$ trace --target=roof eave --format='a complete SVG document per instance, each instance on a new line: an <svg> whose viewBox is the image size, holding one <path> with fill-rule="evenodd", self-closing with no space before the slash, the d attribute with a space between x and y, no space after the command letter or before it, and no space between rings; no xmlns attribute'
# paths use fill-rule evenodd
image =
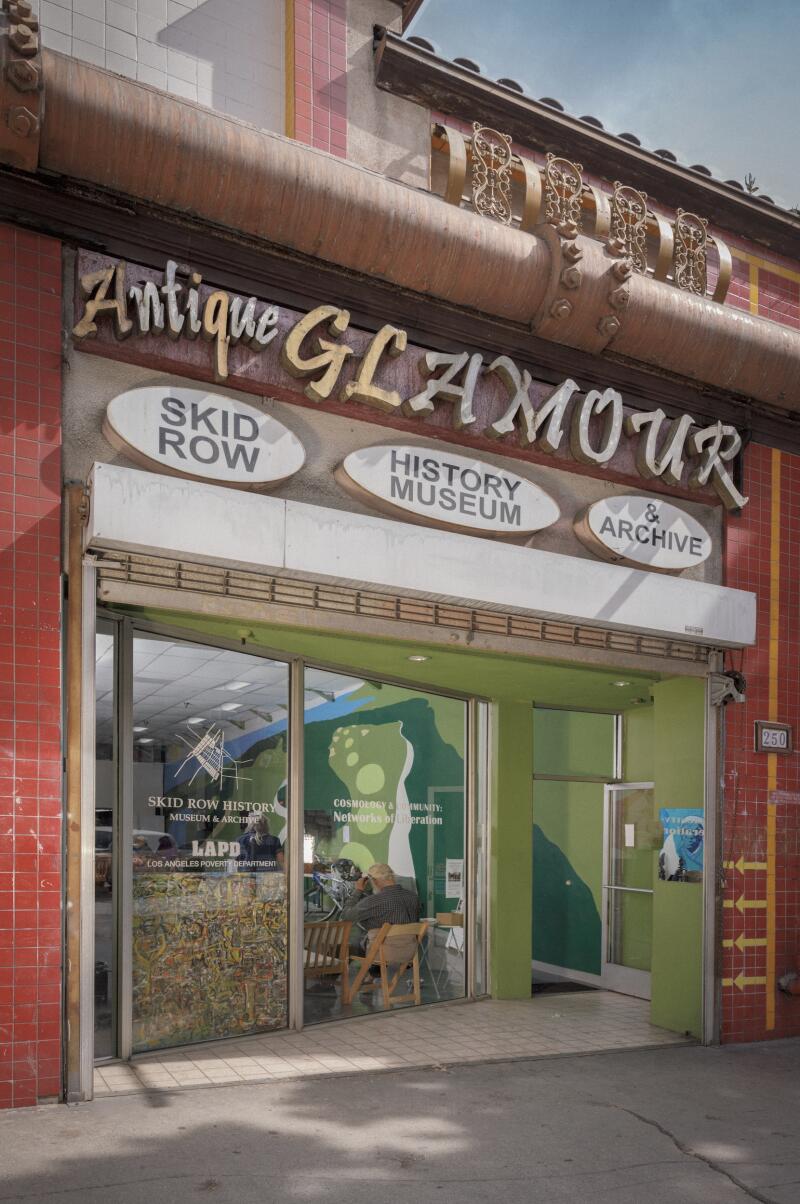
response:
<svg viewBox="0 0 800 1204"><path fill-rule="evenodd" d="M521 145L539 151L554 150L581 162L586 171L612 181L617 179L647 192L654 202L674 208L692 209L719 228L759 243L780 254L800 260L800 217L716 180L702 176L681 165L668 162L654 153L523 95L434 54L385 30L375 46L375 76L377 87L440 112L488 124L508 134Z"/></svg>

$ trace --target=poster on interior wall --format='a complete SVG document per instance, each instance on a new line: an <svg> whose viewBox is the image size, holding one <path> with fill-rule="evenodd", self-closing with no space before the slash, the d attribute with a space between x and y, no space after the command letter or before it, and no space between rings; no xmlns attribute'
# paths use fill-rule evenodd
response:
<svg viewBox="0 0 800 1204"><path fill-rule="evenodd" d="M446 861L446 895L448 899L453 898L459 898L463 892L463 859L452 859L448 858Z"/></svg>
<svg viewBox="0 0 800 1204"><path fill-rule="evenodd" d="M664 834L659 859L658 875L660 880L674 882L698 882L702 880L704 849L704 815L696 810L688 808L661 808L659 814Z"/></svg>

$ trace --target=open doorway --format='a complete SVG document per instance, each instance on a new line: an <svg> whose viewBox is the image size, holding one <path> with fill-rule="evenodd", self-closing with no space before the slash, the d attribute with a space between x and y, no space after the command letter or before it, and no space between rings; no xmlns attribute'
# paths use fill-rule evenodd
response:
<svg viewBox="0 0 800 1204"><path fill-rule="evenodd" d="M650 1022L680 1033L701 1035L704 730L704 699L702 683L674 677L651 685L638 700L613 710L534 706L533 799L532 985L535 995L583 991L604 991L643 1001Z"/></svg>

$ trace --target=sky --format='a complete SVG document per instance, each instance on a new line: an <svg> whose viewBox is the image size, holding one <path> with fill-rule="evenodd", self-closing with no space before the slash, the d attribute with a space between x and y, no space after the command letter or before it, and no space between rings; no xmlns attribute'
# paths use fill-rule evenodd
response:
<svg viewBox="0 0 800 1204"><path fill-rule="evenodd" d="M741 181L751 172L761 190L786 207L800 206L800 0L572 0L426 0L406 33L427 37L445 58L468 57L477 61L489 78L508 77L518 80L533 98L556 97L570 115L595 115L611 133L632 132L646 148L669 148L682 164L704 163L717 178Z"/></svg>

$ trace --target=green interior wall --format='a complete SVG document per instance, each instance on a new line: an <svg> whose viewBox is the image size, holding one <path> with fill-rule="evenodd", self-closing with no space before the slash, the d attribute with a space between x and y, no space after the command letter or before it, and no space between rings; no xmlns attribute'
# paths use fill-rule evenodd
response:
<svg viewBox="0 0 800 1204"><path fill-rule="evenodd" d="M702 883L661 882L657 877L657 857L654 861L653 934L651 1020L656 1025L698 1037L702 1036ZM655 704L653 759L656 802L658 807L689 807L702 813L705 789L705 699L704 682L697 679L675 678L654 685L652 690Z"/></svg>
<svg viewBox="0 0 800 1204"><path fill-rule="evenodd" d="M582 777L590 776L611 779L614 771L614 750L615 718L612 714L550 709L538 705L534 712L534 770L536 774Z"/></svg>
<svg viewBox="0 0 800 1204"><path fill-rule="evenodd" d="M544 963L592 974L601 974L602 851L603 847L603 788L602 784L571 781L551 781L536 779L533 790L533 958Z"/></svg>

